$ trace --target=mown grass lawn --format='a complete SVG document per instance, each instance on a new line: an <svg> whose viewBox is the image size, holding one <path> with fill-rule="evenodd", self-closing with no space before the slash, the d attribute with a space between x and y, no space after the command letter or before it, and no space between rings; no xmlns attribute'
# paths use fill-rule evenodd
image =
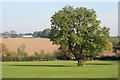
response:
<svg viewBox="0 0 120 80"><path fill-rule="evenodd" d="M3 62L2 65L2 77L5 78L118 78L118 62L116 61L88 61L84 63L86 64L82 67L77 67L77 62L75 61L40 61L38 62Z"/></svg>

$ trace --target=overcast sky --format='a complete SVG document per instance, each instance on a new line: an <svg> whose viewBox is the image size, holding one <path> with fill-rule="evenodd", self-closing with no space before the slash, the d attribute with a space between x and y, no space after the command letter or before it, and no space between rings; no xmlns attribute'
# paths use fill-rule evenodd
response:
<svg viewBox="0 0 120 80"><path fill-rule="evenodd" d="M90 9L92 8L96 11L98 20L101 20L102 24L100 25L105 26L106 26L110 28L110 35L113 36L117 36L118 34L118 3L116 2L12 2L10 3L6 2L2 4L2 30L3 32L6 31L14 30L18 32L19 33L24 33L37 31L41 30L40 31L46 28L50 28L50 17L56 12L65 6L68 5L76 7L86 7Z"/></svg>

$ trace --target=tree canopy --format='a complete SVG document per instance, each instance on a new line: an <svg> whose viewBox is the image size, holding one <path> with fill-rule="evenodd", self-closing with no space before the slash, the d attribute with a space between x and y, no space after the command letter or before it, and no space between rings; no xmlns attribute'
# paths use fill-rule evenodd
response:
<svg viewBox="0 0 120 80"><path fill-rule="evenodd" d="M97 19L97 17L96 12L92 9L88 9L84 7L79 7L75 8L71 6L66 6L64 7L53 15L51 18L51 25L50 36L50 40L53 41L54 44L56 44L60 45L60 48L63 48L70 53L72 53L75 57L75 58L78 62L78 67L81 59L82 61L83 59L85 54L89 54L92 55L92 54L97 52L101 52L105 49L110 45L109 36L109 28L100 26L101 22L101 21Z"/></svg>

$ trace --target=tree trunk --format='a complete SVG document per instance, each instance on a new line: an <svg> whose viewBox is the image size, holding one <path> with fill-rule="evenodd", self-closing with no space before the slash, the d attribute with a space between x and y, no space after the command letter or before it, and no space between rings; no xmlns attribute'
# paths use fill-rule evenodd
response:
<svg viewBox="0 0 120 80"><path fill-rule="evenodd" d="M78 61L78 65L76 66L83 66L83 60L76 60Z"/></svg>
<svg viewBox="0 0 120 80"><path fill-rule="evenodd" d="M76 60L77 60L78 64L77 66L83 66L83 60L81 59L82 60L79 59L77 54L75 53L72 54L74 55Z"/></svg>

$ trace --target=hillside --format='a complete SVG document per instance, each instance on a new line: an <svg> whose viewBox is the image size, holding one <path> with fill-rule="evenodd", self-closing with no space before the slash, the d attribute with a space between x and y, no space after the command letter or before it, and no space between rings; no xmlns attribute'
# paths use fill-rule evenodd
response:
<svg viewBox="0 0 120 80"><path fill-rule="evenodd" d="M52 53L58 49L58 46L54 45L52 45L52 43L49 39L41 38L2 38L2 43L4 43L10 51L17 51L18 48L23 44L25 44L26 48L25 47L26 52L30 55L34 54L34 52L38 52L39 51L44 50L45 53Z"/></svg>

